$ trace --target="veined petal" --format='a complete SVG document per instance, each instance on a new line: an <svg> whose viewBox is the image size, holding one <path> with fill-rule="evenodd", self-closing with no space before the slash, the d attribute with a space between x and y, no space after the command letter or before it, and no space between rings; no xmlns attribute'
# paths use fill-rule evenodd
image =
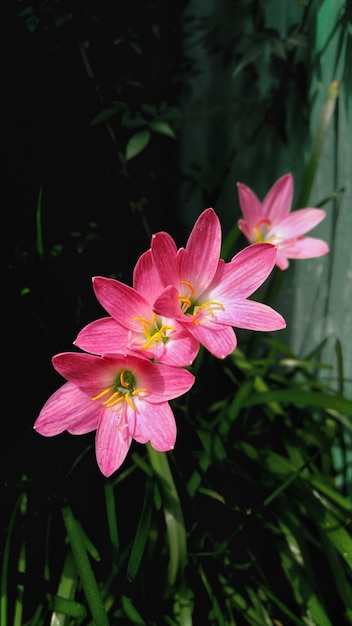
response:
<svg viewBox="0 0 352 626"><path fill-rule="evenodd" d="M161 280L158 272L153 262L151 249L150 249L140 256L134 268L133 275L133 288L137 291L151 304L153 304L155 300L164 288L164 286Z"/></svg>
<svg viewBox="0 0 352 626"><path fill-rule="evenodd" d="M133 437L136 441L143 444L149 441L155 450L164 451L173 449L176 438L177 430L174 416L170 406L166 401L159 404L149 404L145 402L142 409L138 411Z"/></svg>
<svg viewBox="0 0 352 626"><path fill-rule="evenodd" d="M220 222L218 217L212 208L208 208L199 216L192 230L187 242L183 255L180 272L181 279L190 282L195 290L195 297L201 293L209 284L214 276L217 268L221 249L221 229Z"/></svg>
<svg viewBox="0 0 352 626"><path fill-rule="evenodd" d="M162 342L156 346L152 353L147 350L137 351L144 353L150 358L154 358L161 363L166 364L171 366L184 367L190 366L196 357L199 350L199 343L186 329L182 329L171 334L170 339L165 343Z"/></svg>
<svg viewBox="0 0 352 626"><path fill-rule="evenodd" d="M222 270L223 274L212 294L212 299L217 300L225 304L224 299L232 296L237 297L247 297L256 291L264 282L268 277L274 267L276 258L276 248L272 244L266 243L256 243L246 247L234 256L230 263L226 263L224 269ZM214 281L214 286L217 279L217 275Z"/></svg>
<svg viewBox="0 0 352 626"><path fill-rule="evenodd" d="M244 217L244 221L240 219L241 225L239 224L240 229L243 230L244 222L247 223L248 231L251 232L253 227L263 218L262 211L262 207L260 202L258 198L254 192L247 186L242 183L237 183L237 187L238 191L240 208ZM247 237L248 237L248 233L245 233Z"/></svg>
<svg viewBox="0 0 352 626"><path fill-rule="evenodd" d="M294 258L298 259L318 257L327 254L329 251L329 247L325 241L315 238L305 237L297 239L293 247L284 248L282 253L286 254L290 258Z"/></svg>
<svg viewBox="0 0 352 626"><path fill-rule="evenodd" d="M277 253L276 261L276 265L282 270L286 270L289 266L289 262L286 254L284 250L285 249L278 248Z"/></svg>
<svg viewBox="0 0 352 626"><path fill-rule="evenodd" d="M262 219L267 219L274 223L278 220L288 215L291 209L293 193L293 179L291 174L286 174L277 180L266 195L262 203Z"/></svg>
<svg viewBox="0 0 352 626"><path fill-rule="evenodd" d="M276 311L267 305L251 300L239 298L238 300L233 300L231 309L225 307L225 311L222 313L221 322L230 324L233 327L260 331L271 331L284 329L286 325L284 318Z"/></svg>
<svg viewBox="0 0 352 626"><path fill-rule="evenodd" d="M167 401L176 398L185 393L193 386L195 379L194 375L186 369L178 367L174 367L163 364L156 364L150 363L151 367L148 368L148 376L147 380L148 386L148 393L147 400L151 403L158 403Z"/></svg>
<svg viewBox="0 0 352 626"><path fill-rule="evenodd" d="M104 476L110 476L121 466L125 459L129 450L132 441L132 437L129 430L125 414L125 412L118 412L111 409L106 409L102 414L97 430L95 447L97 460L100 469Z"/></svg>
<svg viewBox="0 0 352 626"><path fill-rule="evenodd" d="M120 324L113 317L106 317L94 321L85 326L79 333L73 344L81 349L94 354L99 355L119 353L124 354L128 351L128 347L130 339L130 331Z"/></svg>
<svg viewBox="0 0 352 626"><path fill-rule="evenodd" d="M248 222L242 219L238 219L238 227L246 238L247 238L249 242L255 241L257 238L257 236L254 230L255 224L251 226L250 227L249 222Z"/></svg>
<svg viewBox="0 0 352 626"><path fill-rule="evenodd" d="M110 386L116 375L116 369L126 369L128 362L127 357L121 356L118 358L102 357L84 353L65 352L55 355L52 360L53 367L65 378L73 383L89 396L93 397L104 389Z"/></svg>
<svg viewBox="0 0 352 626"><path fill-rule="evenodd" d="M69 382L64 384L57 390L53 393L44 405L34 425L34 429L44 436L54 436L66 430L73 434L84 434L96 429L99 421L99 407L83 392L74 384Z"/></svg>
<svg viewBox="0 0 352 626"><path fill-rule="evenodd" d="M171 285L177 286L179 282L179 264L177 254L177 248L175 243L171 236L167 233L162 231L152 235L151 249L153 262L159 274L161 280L164 286Z"/></svg>
<svg viewBox="0 0 352 626"><path fill-rule="evenodd" d="M303 208L305 209L300 209L293 212L287 216L275 226L274 224L273 230L278 238L285 240L286 239L290 239L296 237L300 237L312 229L324 219L326 215L324 210L312 208Z"/></svg>
<svg viewBox="0 0 352 626"><path fill-rule="evenodd" d="M184 316L181 311L180 302L178 299L178 292L175 287L170 285L171 286L166 287L154 303L153 309L158 315L162 315L168 318L181 322L183 321Z"/></svg>
<svg viewBox="0 0 352 626"><path fill-rule="evenodd" d="M210 323L206 325L200 324L199 325L189 324L189 329L199 342L203 344L208 351L216 357L222 359L229 355L236 348L237 340L234 330L229 326L221 326Z"/></svg>
<svg viewBox="0 0 352 626"><path fill-rule="evenodd" d="M139 329L139 323L133 319L135 316L147 318L151 316L152 309L150 304L146 301L144 297L131 287L117 280L103 277L94 277L93 282L94 292L99 302L110 315L118 322L127 328L135 329Z"/></svg>

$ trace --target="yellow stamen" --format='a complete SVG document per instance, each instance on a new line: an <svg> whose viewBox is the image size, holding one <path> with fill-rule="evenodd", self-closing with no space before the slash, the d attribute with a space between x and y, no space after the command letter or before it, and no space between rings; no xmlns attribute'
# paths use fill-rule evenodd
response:
<svg viewBox="0 0 352 626"><path fill-rule="evenodd" d="M125 394L120 395L118 398L111 402L110 400L114 397L113 396L107 401L103 403L107 408L110 408L123 401L126 394L127 396L128 394L128 392ZM116 394L112 394L115 396L116 396ZM117 393L119 393L118 391Z"/></svg>
<svg viewBox="0 0 352 626"><path fill-rule="evenodd" d="M192 303L190 299L186 297L182 296L178 296L178 298L182 304L181 310L184 312L190 307L191 307Z"/></svg>
<svg viewBox="0 0 352 626"><path fill-rule="evenodd" d="M125 398L128 404L132 409L136 411L136 407L134 406L130 397L130 393L128 391L124 396L124 400Z"/></svg>
<svg viewBox="0 0 352 626"><path fill-rule="evenodd" d="M254 230L256 236L255 241L256 243L260 242L264 242L264 239L259 228L255 227Z"/></svg>
<svg viewBox="0 0 352 626"><path fill-rule="evenodd" d="M163 334L168 330L174 331L176 330L173 326L163 325L157 332L152 335L149 334L149 335L146 342L142 347L142 349L147 349L152 343L157 342L155 343L161 342L163 338Z"/></svg>
<svg viewBox="0 0 352 626"><path fill-rule="evenodd" d="M100 393L92 398L92 400L96 400L102 397L108 393L112 391L113 387L108 387L108 388L104 390Z"/></svg>
<svg viewBox="0 0 352 626"><path fill-rule="evenodd" d="M215 314L212 308L212 307L216 307L216 306L225 311L225 307L219 302L215 301L209 301L199 305L195 306L194 308L193 315L195 318L193 321L194 325L199 325L199 323L197 318L198 312L203 311L201 310L207 309L207 313L213 318L215 318Z"/></svg>
<svg viewBox="0 0 352 626"><path fill-rule="evenodd" d="M188 295L192 296L193 295L195 291L193 286L190 282L186 281L181 281L181 283L186 285L188 286L190 290L190 294Z"/></svg>
<svg viewBox="0 0 352 626"><path fill-rule="evenodd" d="M147 388L139 388L141 389L137 389L131 392L131 394L132 396L137 395L137 394L142 392L147 391Z"/></svg>
<svg viewBox="0 0 352 626"><path fill-rule="evenodd" d="M125 381L124 378L124 374L125 370L122 370L120 374L120 380L121 384L124 388L128 388L129 386L129 382Z"/></svg>

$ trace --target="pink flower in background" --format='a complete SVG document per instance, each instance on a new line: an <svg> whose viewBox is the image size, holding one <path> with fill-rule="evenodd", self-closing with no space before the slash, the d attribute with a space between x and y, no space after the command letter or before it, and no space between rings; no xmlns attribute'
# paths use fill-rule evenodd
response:
<svg viewBox="0 0 352 626"><path fill-rule="evenodd" d="M153 309L154 301L164 288L153 264L150 249L140 257L135 267L133 277L134 289L115 279L96 276L93 280L94 291L99 302L111 316L96 320L89 324L81 330L76 339L74 344L84 350L95 354L106 355L113 353L135 353L169 365L178 366L190 366L199 351L199 342L183 328L179 322L156 314Z"/></svg>
<svg viewBox="0 0 352 626"><path fill-rule="evenodd" d="M35 429L44 436L54 436L66 430L75 435L83 434L96 430L96 455L98 464L104 476L109 476L121 466L128 452L133 439L143 444L149 441L154 449L161 451L171 450L174 446L176 435L176 426L174 416L168 401L180 396L189 390L194 382L194 376L184 368L175 368L161 364L156 364L147 359L132 356L114 355L103 357L82 353L62 353L53 357L53 366L67 381L48 400L42 409L34 425Z"/></svg>
<svg viewBox="0 0 352 626"><path fill-rule="evenodd" d="M154 304L155 312L177 321L181 324L216 357L224 358L234 350L238 341L232 327L270 331L284 328L286 324L281 315L266 305L247 299L267 278L274 266L276 257L276 250L273 245L262 243L249 246L234 257L229 264L219 258L221 245L221 229L219 220L213 209L209 208L200 215L189 237L185 248L177 249L175 242L166 232L160 232L153 236L151 248L153 261L165 288Z"/></svg>
<svg viewBox="0 0 352 626"><path fill-rule="evenodd" d="M322 256L329 252L327 243L319 239L302 236L321 222L325 216L325 211L315 208L303 208L290 213L293 195L293 179L291 174L285 174L274 184L265 197L262 203L251 189L242 183L237 183L239 200L244 219L238 219L238 226L250 243L263 242L269 242L276 246L277 250L276 265L282 270L287 269L289 263L288 259L301 259Z"/></svg>

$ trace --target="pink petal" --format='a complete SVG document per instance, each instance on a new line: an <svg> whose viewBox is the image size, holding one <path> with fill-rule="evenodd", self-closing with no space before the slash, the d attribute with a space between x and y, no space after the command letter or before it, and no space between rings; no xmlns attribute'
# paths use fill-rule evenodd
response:
<svg viewBox="0 0 352 626"><path fill-rule="evenodd" d="M145 443L149 441L154 449L161 451L165 451L173 449L175 443L177 431L176 426L175 419L171 408L167 402L152 405L144 402L143 408L139 411L136 419L135 430L132 437L139 443Z"/></svg>
<svg viewBox="0 0 352 626"><path fill-rule="evenodd" d="M168 365L150 363L147 373L147 398L150 403L158 403L176 398L185 393L194 385L195 377L189 371L183 368L176 367L172 367Z"/></svg>
<svg viewBox="0 0 352 626"><path fill-rule="evenodd" d="M189 329L199 342L212 354L216 357L222 359L229 355L236 348L237 340L234 330L229 326L222 326L213 324L207 325L200 324L198 325L190 324Z"/></svg>
<svg viewBox="0 0 352 626"><path fill-rule="evenodd" d="M240 207L244 218L244 220L240 220L241 224L242 225L238 224L242 231L242 226L247 222L247 230L246 235L248 238L248 232L251 232L253 227L262 219L262 209L261 204L258 198L252 190L247 186L242 183L237 183Z"/></svg>
<svg viewBox="0 0 352 626"><path fill-rule="evenodd" d="M249 222L246 221L242 219L238 219L238 226L241 231L243 234L248 240L250 242L257 239L255 235L254 228L257 222L251 227L250 228Z"/></svg>
<svg viewBox="0 0 352 626"><path fill-rule="evenodd" d="M178 292L175 287L170 285L164 289L164 290L154 303L154 311L158 314L166 317L170 319L174 319L182 323L184 316L181 310L180 303L178 299Z"/></svg>
<svg viewBox="0 0 352 626"><path fill-rule="evenodd" d="M66 430L73 434L82 434L87 433L96 429L98 424L100 409L90 398L75 385L69 382L64 384L56 391L52 394L43 407L34 425L34 429L44 436L54 436Z"/></svg>
<svg viewBox="0 0 352 626"><path fill-rule="evenodd" d="M278 247L276 261L276 265L282 270L286 270L289 266L289 262L284 250L279 248Z"/></svg>
<svg viewBox="0 0 352 626"><path fill-rule="evenodd" d="M161 363L166 364L171 366L184 367L190 366L196 357L199 350L199 342L185 329L171 333L169 340L165 343L156 344L153 350L142 350L141 352L146 354L149 358L153 357Z"/></svg>
<svg viewBox="0 0 352 626"><path fill-rule="evenodd" d="M327 254L329 251L329 247L325 241L319 239L306 237L302 237L296 241L294 247L288 250L284 249L283 252L286 253L289 258L294 258L298 259L311 258L318 257Z"/></svg>
<svg viewBox="0 0 352 626"><path fill-rule="evenodd" d="M273 229L276 236L285 240L301 236L312 229L324 219L326 215L325 211L313 208L305 208L293 212L277 224Z"/></svg>
<svg viewBox="0 0 352 626"><path fill-rule="evenodd" d="M136 291L137 291L152 305L157 297L164 288L164 286L154 265L151 250L149 250L141 255L137 261L133 273L133 285Z"/></svg>
<svg viewBox="0 0 352 626"><path fill-rule="evenodd" d="M286 327L286 323L283 317L277 312L267 305L252 300L244 299L238 299L231 311L228 311L228 315L226 317L226 310L224 316L227 322L233 326L239 328L261 331L269 331L280 330Z"/></svg>
<svg viewBox="0 0 352 626"><path fill-rule="evenodd" d="M209 208L204 211L198 218L188 239L181 265L181 279L189 282L195 287L195 297L203 291L211 281L216 271L220 255L221 245L221 228L219 219L213 209Z"/></svg>
<svg viewBox="0 0 352 626"><path fill-rule="evenodd" d="M262 204L262 215L261 219L268 219L274 223L278 220L288 215L291 209L293 193L293 179L291 174L287 174L279 178L269 191L265 197Z"/></svg>
<svg viewBox="0 0 352 626"><path fill-rule="evenodd" d="M173 239L167 233L162 231L153 235L151 246L152 256L153 262L159 274L161 280L164 286L171 285L177 286L179 282L179 265L177 257L177 248Z"/></svg>
<svg viewBox="0 0 352 626"><path fill-rule="evenodd" d="M82 329L73 343L78 347L88 352L98 355L117 353L123 354L127 352L130 338L130 331L121 325L111 317L107 317L95 321L89 324Z"/></svg>
<svg viewBox="0 0 352 626"><path fill-rule="evenodd" d="M93 397L111 385L116 375L116 368L123 369L124 365L128 362L123 356L118 360L114 360L84 353L65 352L55 355L52 360L54 368L65 378L74 384L91 397Z"/></svg>
<svg viewBox="0 0 352 626"><path fill-rule="evenodd" d="M151 316L151 305L134 289L117 280L103 277L95 277L93 280L93 285L96 297L100 303L105 309L114 319L127 328L131 328L140 329L140 324L132 318L139 317L147 318Z"/></svg>
<svg viewBox="0 0 352 626"><path fill-rule="evenodd" d="M214 291L215 298L224 304L224 300L231 296L240 297L247 297L256 291L264 282L268 277L274 267L277 253L275 246L268 243L256 243L246 247L232 258L231 262L226 264L223 277Z"/></svg>
<svg viewBox="0 0 352 626"><path fill-rule="evenodd" d="M121 466L125 459L129 450L132 441L132 437L127 424L125 413L119 413L110 409L106 409L100 419L96 435L96 456L99 467L104 476L110 476Z"/></svg>

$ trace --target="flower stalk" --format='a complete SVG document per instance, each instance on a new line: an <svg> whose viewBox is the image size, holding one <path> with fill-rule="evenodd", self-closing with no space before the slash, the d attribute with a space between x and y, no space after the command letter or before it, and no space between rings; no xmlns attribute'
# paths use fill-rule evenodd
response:
<svg viewBox="0 0 352 626"><path fill-rule="evenodd" d="M172 474L167 456L165 452L157 451L147 442L146 446L150 462L158 481L163 499L165 521L169 540L169 548L170 554L168 572L168 582L171 587L180 579L182 580L184 570L187 558L187 543L186 532L181 504L178 493Z"/></svg>

